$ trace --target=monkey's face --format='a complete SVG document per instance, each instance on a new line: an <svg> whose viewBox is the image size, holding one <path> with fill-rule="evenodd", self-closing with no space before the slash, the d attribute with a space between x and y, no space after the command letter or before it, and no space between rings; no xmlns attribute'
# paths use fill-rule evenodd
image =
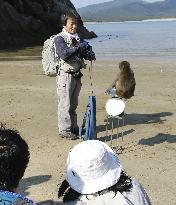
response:
<svg viewBox="0 0 176 205"><path fill-rule="evenodd" d="M130 69L130 63L127 61L123 61L119 63L119 68L121 72L129 71Z"/></svg>

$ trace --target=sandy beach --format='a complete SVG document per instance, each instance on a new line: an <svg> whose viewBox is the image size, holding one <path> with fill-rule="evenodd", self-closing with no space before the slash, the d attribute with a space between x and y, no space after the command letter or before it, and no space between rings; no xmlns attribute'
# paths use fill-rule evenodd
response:
<svg viewBox="0 0 176 205"><path fill-rule="evenodd" d="M130 62L135 74L136 82L136 87L135 96L130 100L126 102L126 109L125 126L119 128L119 133L124 132L123 140L119 136L117 143L123 148L117 151L123 167L128 174L139 180L147 192L151 200L153 205L173 205L176 200L175 190L176 188L176 179L175 175L176 165L175 161L176 157L176 97L176 61L149 61L135 60ZM38 202L49 200L58 201L57 196L57 185L61 183L65 176L66 159L70 149L82 140L71 141L59 138L57 127L57 105L56 82L54 77L48 77L42 74L42 69L41 60L20 60L16 61L0 61L0 122L6 123L7 127L14 128L18 130L29 145L31 155L29 165L21 182L19 188L20 193ZM118 60L114 61L96 61L93 65L93 88L97 101L97 132L98 139L104 141L106 133L105 131L106 117L105 104L109 98L105 95L105 90L113 80L117 70ZM78 114L78 120L80 124L83 112L88 102L88 97L91 93L91 89L88 69L83 71L84 75L82 79L83 84L79 99ZM110 139L111 131L109 130L107 139L107 143L110 144ZM113 144L117 142L114 139ZM114 134L113 139L117 136Z"/></svg>

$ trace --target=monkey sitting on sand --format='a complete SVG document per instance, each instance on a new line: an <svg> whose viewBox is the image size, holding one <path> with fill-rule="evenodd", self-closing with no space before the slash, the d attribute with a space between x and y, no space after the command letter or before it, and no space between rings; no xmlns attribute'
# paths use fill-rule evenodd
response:
<svg viewBox="0 0 176 205"><path fill-rule="evenodd" d="M114 88L116 89L116 93L118 97L126 99L128 99L135 95L134 94L136 82L135 83L134 73L130 67L130 63L127 61L123 61L119 63L119 71L116 78L109 89L107 90L107 94L110 90L110 89Z"/></svg>

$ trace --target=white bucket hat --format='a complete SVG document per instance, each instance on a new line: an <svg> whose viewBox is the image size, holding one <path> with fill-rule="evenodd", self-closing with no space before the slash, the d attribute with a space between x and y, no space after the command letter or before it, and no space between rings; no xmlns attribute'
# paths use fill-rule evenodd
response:
<svg viewBox="0 0 176 205"><path fill-rule="evenodd" d="M67 159L67 169L66 178L71 188L80 193L85 194L91 194L105 189L112 186L118 182L121 173L122 167L117 156L113 151L107 144L97 140L87 140L89 141L84 141L76 145L70 152Z"/></svg>

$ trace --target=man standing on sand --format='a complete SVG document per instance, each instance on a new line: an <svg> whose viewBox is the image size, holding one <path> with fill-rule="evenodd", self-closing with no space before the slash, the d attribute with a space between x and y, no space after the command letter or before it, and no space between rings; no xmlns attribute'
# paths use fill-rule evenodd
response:
<svg viewBox="0 0 176 205"><path fill-rule="evenodd" d="M81 73L81 69L85 67L84 59L89 60L95 60L95 53L91 50L91 46L85 41L81 40L76 32L77 30L77 17L73 12L69 12L62 15L61 20L63 27L62 32L57 35L54 40L55 46L56 57L59 61L59 65L57 68L57 82L58 104L58 124L59 134L62 138L73 139L71 140L78 139L79 129L77 122L77 117L76 110L78 103L78 98L81 88L81 78L83 74Z"/></svg>

